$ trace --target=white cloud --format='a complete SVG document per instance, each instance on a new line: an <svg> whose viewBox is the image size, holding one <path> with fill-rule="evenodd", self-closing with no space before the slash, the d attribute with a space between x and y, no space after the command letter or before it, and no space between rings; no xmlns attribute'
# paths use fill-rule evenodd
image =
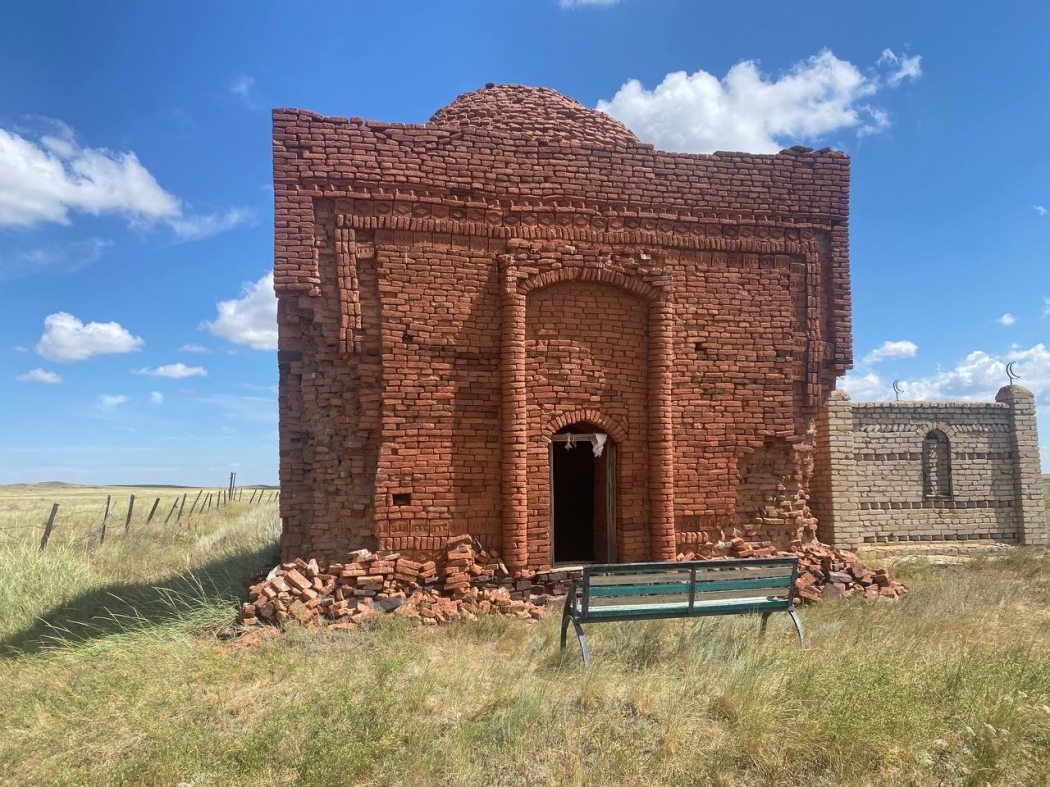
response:
<svg viewBox="0 0 1050 787"><path fill-rule="evenodd" d="M97 402L99 408L110 411L114 410L121 405L129 401L129 397L122 395L117 395L103 394L98 397Z"/></svg>
<svg viewBox="0 0 1050 787"><path fill-rule="evenodd" d="M255 83L254 78L242 75L235 79L229 88L231 93L244 98L248 98Z"/></svg>
<svg viewBox="0 0 1050 787"><path fill-rule="evenodd" d="M1044 296L1043 299L1044 303L1042 315L1045 318L1050 317L1050 297Z"/></svg>
<svg viewBox="0 0 1050 787"><path fill-rule="evenodd" d="M161 392L153 391L150 394L150 399L151 403L159 405L163 403L164 399L164 396Z"/></svg>
<svg viewBox="0 0 1050 787"><path fill-rule="evenodd" d="M180 346L178 352L197 353L210 353L209 349L199 344L190 343Z"/></svg>
<svg viewBox="0 0 1050 787"><path fill-rule="evenodd" d="M889 86L896 86L905 79L916 79L922 75L921 63L922 59L920 55L909 56L905 55L897 56L891 49L885 49L877 62L878 65L889 65L896 69L885 78Z"/></svg>
<svg viewBox="0 0 1050 787"><path fill-rule="evenodd" d="M101 323L93 322L86 324L72 314L60 312L47 316L44 321L44 331L35 348L36 352L49 360L62 362L88 359L95 355L134 352L144 347L144 339L133 335L116 322Z"/></svg>
<svg viewBox="0 0 1050 787"><path fill-rule="evenodd" d="M1004 326L1008 326L1013 325L1016 321L1016 319L1011 313L1007 312L997 319L998 323Z"/></svg>
<svg viewBox="0 0 1050 787"><path fill-rule="evenodd" d="M1046 216L1049 211L1045 206L1041 205L1032 205L1033 209L1041 216Z"/></svg>
<svg viewBox="0 0 1050 787"><path fill-rule="evenodd" d="M47 384L59 384L63 382L63 378L56 373L50 371L46 371L41 368L37 368L16 377L16 381L27 382L31 382Z"/></svg>
<svg viewBox="0 0 1050 787"><path fill-rule="evenodd" d="M20 252L16 252L0 259L0 279L14 279L45 272L56 273L71 273L81 269L97 261L106 249L112 245L112 241L98 238L91 238L86 240L48 246Z"/></svg>
<svg viewBox="0 0 1050 787"><path fill-rule="evenodd" d="M1015 361L1015 370L1020 376L1019 384L1031 390L1038 398L1050 392L1050 351L1041 343L1027 349L1012 349L1003 355L993 355L980 350L970 353L952 369L939 371L933 375L902 384L908 398L916 400L941 399L972 401L991 401L998 390L1009 382L1004 368L1007 362Z"/></svg>
<svg viewBox="0 0 1050 787"><path fill-rule="evenodd" d="M722 150L774 153L794 142L814 140L844 129L854 129L860 134L874 133L890 126L888 113L868 101L883 88L896 86L905 78L915 78L921 73L918 56L890 61L879 59L883 74L876 70L863 71L825 49L774 79L760 72L757 61L747 60L735 64L722 79L705 71L669 73L653 90L646 90L637 79L628 80L610 100L599 101L597 108L621 120L643 140L665 150L700 153Z"/></svg>
<svg viewBox="0 0 1050 787"><path fill-rule="evenodd" d="M839 381L839 387L847 392L852 400L869 400L885 398L888 388L877 374L871 372L864 374L855 371L849 373Z"/></svg>
<svg viewBox="0 0 1050 787"><path fill-rule="evenodd" d="M1000 388L1008 384L1005 365L1013 360L1016 373L1020 375L1019 384L1031 390L1044 405L1050 404L1050 350L1041 343L1025 349L1015 344L1004 354L992 354L979 350L972 352L950 369L937 371L933 374L910 381L901 380L902 400L950 400L991 402ZM840 380L839 386L847 391L854 400L893 399L894 395L891 386L874 373L854 370Z"/></svg>
<svg viewBox="0 0 1050 787"><path fill-rule="evenodd" d="M241 298L221 301L217 304L218 316L214 321L202 323L201 327L207 329L211 334L259 350L277 350L277 303L273 288L273 274L269 273L257 282L243 285Z"/></svg>
<svg viewBox="0 0 1050 787"><path fill-rule="evenodd" d="M123 216L132 227L149 227L161 222L170 226L182 240L196 240L245 222L250 218L244 211L231 210L224 214L192 215L181 200L160 186L156 179L141 163L135 153L80 146L71 127L58 121L50 121L52 133L31 137L0 128L0 226L30 227L47 222L70 224L70 212L93 215L112 214Z"/></svg>
<svg viewBox="0 0 1050 787"><path fill-rule="evenodd" d="M117 153L104 148L83 148L79 146L71 129L64 124L55 123L55 134L41 136L37 141L0 128L0 226L30 226L43 221L67 224L70 209L91 214L116 213L138 223L179 216L179 200L163 189L132 152Z"/></svg>
<svg viewBox="0 0 1050 787"><path fill-rule="evenodd" d="M253 221L254 215L249 211L233 208L221 214L208 214L185 216L169 220L168 223L181 241L194 241L204 239L236 227Z"/></svg>
<svg viewBox="0 0 1050 787"><path fill-rule="evenodd" d="M192 377L206 377L207 373L206 369L202 367L190 367L180 362L180 363L169 364L154 368L145 367L134 371L134 373L148 376L158 378L180 379Z"/></svg>
<svg viewBox="0 0 1050 787"><path fill-rule="evenodd" d="M23 353L28 352L28 348L24 346L17 345L12 347L13 351L16 352Z"/></svg>
<svg viewBox="0 0 1050 787"><path fill-rule="evenodd" d="M617 4L620 0L559 0L559 4L561 8L566 9L582 6L609 6Z"/></svg>
<svg viewBox="0 0 1050 787"><path fill-rule="evenodd" d="M900 341L885 341L882 345L868 353L862 360L862 364L871 365L890 359L914 358L917 353L918 347L915 343L905 340Z"/></svg>

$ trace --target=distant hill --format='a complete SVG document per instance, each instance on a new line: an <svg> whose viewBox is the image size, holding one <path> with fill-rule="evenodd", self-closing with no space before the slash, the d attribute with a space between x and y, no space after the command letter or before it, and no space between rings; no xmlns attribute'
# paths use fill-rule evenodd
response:
<svg viewBox="0 0 1050 787"><path fill-rule="evenodd" d="M12 489L23 489L33 487L64 488L76 488L82 486L81 485L58 481L44 481L46 482L22 483L4 485L0 485L0 487Z"/></svg>

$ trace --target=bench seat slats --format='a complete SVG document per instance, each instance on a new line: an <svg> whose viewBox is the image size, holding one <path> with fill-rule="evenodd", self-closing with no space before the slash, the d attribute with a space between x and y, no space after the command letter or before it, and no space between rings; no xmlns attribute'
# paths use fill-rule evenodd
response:
<svg viewBox="0 0 1050 787"><path fill-rule="evenodd" d="M713 559L679 562L673 561L641 563L593 564L586 566L590 571L610 574L619 573L663 572L681 570L690 570L694 567L698 570L706 570L720 568L739 569L752 569L768 567L782 567L790 564L797 559L793 557L780 558Z"/></svg>
<svg viewBox="0 0 1050 787"><path fill-rule="evenodd" d="M622 572L604 573L592 570L590 576L591 587L633 585L674 582L688 582L691 578L691 571L687 569L658 572L654 571L631 573ZM720 567L697 569L696 578L697 583L724 580L733 578L750 579L773 577L787 578L791 576L792 566L774 566L759 568L733 567Z"/></svg>
<svg viewBox="0 0 1050 787"><path fill-rule="evenodd" d="M684 614L689 612L688 599L678 602L665 602L657 604L632 604L609 607L592 608L589 618L615 617L626 614L675 612Z"/></svg>
<svg viewBox="0 0 1050 787"><path fill-rule="evenodd" d="M767 588L788 588L790 584L790 578L776 577L756 578L758 579L743 578L721 581L713 581L696 584L696 589L697 594L723 590Z"/></svg>
<svg viewBox="0 0 1050 787"><path fill-rule="evenodd" d="M701 582L737 576L741 578L752 578L775 577L786 578L792 576L793 566L773 566L760 568L737 567L725 568L718 567L697 569L697 581Z"/></svg>
<svg viewBox="0 0 1050 787"><path fill-rule="evenodd" d="M695 596L695 602L698 606L702 603L713 602L724 599L736 599L760 597L782 597L786 604L787 589L772 589L768 588L754 588L732 589L708 592L697 592Z"/></svg>
<svg viewBox="0 0 1050 787"><path fill-rule="evenodd" d="M688 605L689 598L688 591L635 596L620 596L590 597L588 606L589 610L621 606L650 605L658 605L670 603L684 603ZM739 589L715 591L695 594L694 602L695 606L708 605L729 600L781 598L786 605L786 588L782 593L770 592L770 588L744 588Z"/></svg>
<svg viewBox="0 0 1050 787"><path fill-rule="evenodd" d="M588 615L588 620L612 619L641 614L657 613L671 615L678 613L689 616L690 610L688 602L683 603L670 603L659 605L625 605L614 607L592 608ZM707 603L700 602L696 603L693 610L694 614L709 614L716 611L725 612L773 611L787 610L788 606L786 599L757 597L746 601Z"/></svg>
<svg viewBox="0 0 1050 787"><path fill-rule="evenodd" d="M689 570L671 572L651 572L635 574L626 574L622 573L612 574L600 574L592 573L590 578L592 587L612 585L619 586L637 584L644 584L674 582L689 582L692 574Z"/></svg>
<svg viewBox="0 0 1050 787"><path fill-rule="evenodd" d="M604 607L640 605L657 605L669 603L683 603L688 605L689 599L688 589L684 591L641 596L592 597L589 601L589 610Z"/></svg>
<svg viewBox="0 0 1050 787"><path fill-rule="evenodd" d="M670 593L683 593L687 595L689 590L689 581L677 583L622 586L592 586L590 590L591 598L608 596L621 597Z"/></svg>
<svg viewBox="0 0 1050 787"><path fill-rule="evenodd" d="M625 597L677 592L683 592L688 593L690 583L686 581L681 583L619 586L591 586L589 593L591 598L608 596ZM697 583L696 588L697 594L725 590L750 589L777 587L786 587L785 578L769 577L755 579L745 578Z"/></svg>

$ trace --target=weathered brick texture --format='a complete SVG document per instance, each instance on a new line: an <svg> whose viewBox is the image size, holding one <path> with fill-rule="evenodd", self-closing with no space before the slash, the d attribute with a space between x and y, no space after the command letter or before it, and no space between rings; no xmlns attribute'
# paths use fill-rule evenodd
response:
<svg viewBox="0 0 1050 787"><path fill-rule="evenodd" d="M847 224L849 160L842 152L793 148L774 155L664 153L638 142L622 124L549 90L501 85L463 96L421 126L324 117L292 108L274 111L275 284L279 301L283 553L335 559L354 547L424 552L442 549L448 536L467 530L517 571L551 565L551 436L568 427L604 432L615 445L615 547L618 559L672 559L680 548L733 535L784 546L817 527L808 502L823 402L852 362ZM595 481L596 507L606 488Z"/></svg>
<svg viewBox="0 0 1050 787"><path fill-rule="evenodd" d="M995 403L942 402L883 402L851 403L843 391L833 393L819 422L816 480L812 488L812 507L820 522L819 538L845 548L856 548L866 543L993 540L1044 546L1048 529L1043 501L1033 394L1021 386L1006 386L998 392Z"/></svg>

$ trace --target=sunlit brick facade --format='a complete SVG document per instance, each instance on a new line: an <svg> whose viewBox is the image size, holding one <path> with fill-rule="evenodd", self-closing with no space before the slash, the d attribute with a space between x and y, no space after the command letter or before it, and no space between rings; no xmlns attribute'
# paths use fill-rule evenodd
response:
<svg viewBox="0 0 1050 787"><path fill-rule="evenodd" d="M749 540L783 545L817 530L810 506L818 415L835 383L852 363L847 233L849 160L842 152L793 148L774 155L664 153L640 142L618 121L549 90L514 86L490 87L461 97L423 125L405 125L326 117L292 108L273 112L277 293L279 297L282 547L286 555L335 556L357 546L421 553L442 547L447 536L468 531L518 571L566 561L672 559L679 550L738 532Z"/></svg>

